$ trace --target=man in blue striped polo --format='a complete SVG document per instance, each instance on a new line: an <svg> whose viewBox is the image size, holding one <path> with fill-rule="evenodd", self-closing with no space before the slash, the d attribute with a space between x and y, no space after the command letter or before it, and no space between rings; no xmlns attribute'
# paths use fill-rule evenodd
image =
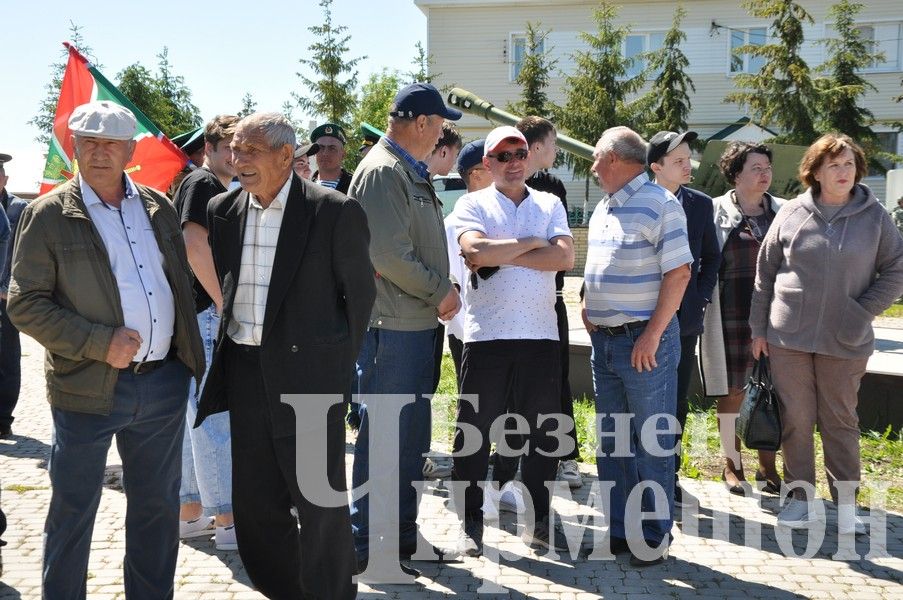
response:
<svg viewBox="0 0 903 600"><path fill-rule="evenodd" d="M675 315L683 297L693 259L687 240L685 214L673 194L649 180L645 170L647 144L637 133L623 126L605 130L595 148L592 169L606 195L589 221L583 320L592 342L592 362L599 439L598 474L601 482L612 482L609 524L611 551L616 554L630 552L633 566L647 566L665 561L673 519L677 365L680 357L679 325Z"/></svg>

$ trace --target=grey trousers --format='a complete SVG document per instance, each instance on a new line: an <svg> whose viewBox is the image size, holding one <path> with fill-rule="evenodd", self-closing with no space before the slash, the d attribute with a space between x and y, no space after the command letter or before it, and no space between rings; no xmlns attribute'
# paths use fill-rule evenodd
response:
<svg viewBox="0 0 903 600"><path fill-rule="evenodd" d="M868 359L843 359L821 354L803 352L769 345L770 365L781 406L783 424L782 447L784 462L784 478L787 483L806 482L815 486L815 457L813 429L817 425L821 434L828 484L833 500L838 500L834 481L850 481L858 483L860 478L859 424L857 410L859 384L865 372ZM798 489L794 495L803 497Z"/></svg>

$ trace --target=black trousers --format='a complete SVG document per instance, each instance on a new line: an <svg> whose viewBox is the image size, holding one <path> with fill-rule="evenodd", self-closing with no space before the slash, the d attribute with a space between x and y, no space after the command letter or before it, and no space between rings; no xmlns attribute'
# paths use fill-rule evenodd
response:
<svg viewBox="0 0 903 600"><path fill-rule="evenodd" d="M12 415L19 397L21 380L21 348L19 332L11 322L8 317L6 310L7 300L0 300L0 425L10 426L14 419Z"/></svg>
<svg viewBox="0 0 903 600"><path fill-rule="evenodd" d="M524 484L532 499L537 520L548 515L550 496L544 482L556 480L559 440L549 434L559 426L554 418L537 427L538 416L558 413L560 388L559 343L552 340L495 340L464 344L460 391L462 395L476 395L479 402L478 410L474 410L473 404L465 399L458 400L457 422L474 426L481 434L480 447L473 455L455 457L452 478L457 481L468 482L464 502L465 520L482 524L483 491L477 485L486 479L488 467L491 425L500 416L510 411L522 415L529 425L529 433L522 441L521 436L509 436L508 445L515 450L525 441L530 444L521 457ZM453 448L457 452L464 448L465 439L461 428L457 428Z"/></svg>
<svg viewBox="0 0 903 600"><path fill-rule="evenodd" d="M252 582L259 592L272 599L287 600L307 599L326 600L356 598L357 586L351 582L356 566L348 505L323 507L311 503L300 491L296 475L296 436L274 438L262 375L259 350L226 341L224 348L231 423L233 472L233 505L239 553ZM330 413L327 422L327 477L334 490L347 490L345 475L344 405L338 403ZM293 506L298 510L298 520L289 512Z"/></svg>
<svg viewBox="0 0 903 600"><path fill-rule="evenodd" d="M574 420L573 403L573 398L569 381L569 330L566 306L562 297L558 297L555 306L559 339L559 344L561 371L560 413ZM493 469L492 479L500 486L515 478L520 457L504 457L495 452L491 458ZM560 460L577 460L579 456L579 446L576 433L576 424L567 431L573 442L573 450L567 454L560 457Z"/></svg>
<svg viewBox="0 0 903 600"><path fill-rule="evenodd" d="M455 369L457 386L460 390L461 374L462 360L464 344L463 341L451 334L448 334L448 341L451 355Z"/></svg>
<svg viewBox="0 0 903 600"><path fill-rule="evenodd" d="M685 426L689 409L688 391L696 356L695 351L698 339L696 335L680 336L681 346L681 354L678 366L676 416L681 428L681 433L677 437L677 444L680 449L683 430ZM679 472L681 462L679 455L675 461L675 473Z"/></svg>

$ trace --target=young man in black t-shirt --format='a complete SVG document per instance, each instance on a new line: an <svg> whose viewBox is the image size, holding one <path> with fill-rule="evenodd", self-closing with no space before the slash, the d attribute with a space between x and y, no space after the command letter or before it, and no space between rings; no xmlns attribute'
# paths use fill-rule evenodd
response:
<svg viewBox="0 0 903 600"><path fill-rule="evenodd" d="M219 115L205 126L205 158L202 166L186 176L176 192L174 204L179 215L189 263L195 276L194 282L198 323L203 341L208 369L217 335L222 307L222 294L216 274L208 239L207 204L214 196L226 192L234 175L230 143L239 117L230 115ZM180 527L180 537L185 538L214 535L217 548L221 550L237 550L232 514L231 463L231 439L228 412L209 416L199 428L193 428L200 391L196 395L193 383L188 393L188 408L182 468Z"/></svg>

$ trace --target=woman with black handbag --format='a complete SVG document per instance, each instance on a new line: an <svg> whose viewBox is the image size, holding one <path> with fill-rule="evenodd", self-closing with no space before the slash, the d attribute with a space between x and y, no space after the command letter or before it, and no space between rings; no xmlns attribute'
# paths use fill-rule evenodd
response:
<svg viewBox="0 0 903 600"><path fill-rule="evenodd" d="M903 241L886 210L860 181L867 171L864 153L847 135L826 134L811 145L800 164L799 177L808 190L782 206L764 239L757 261L757 273L750 315L753 356L770 355L771 369L782 412L785 481L794 489L778 518L778 524L801 528L813 522L815 473L813 428L817 424L821 433L829 486L833 501L847 500L838 505L838 529L840 533L865 533L864 525L855 512L855 502L841 496L840 482L851 482L856 489L860 480L859 429L857 412L858 388L875 345L871 321L903 294Z"/></svg>

